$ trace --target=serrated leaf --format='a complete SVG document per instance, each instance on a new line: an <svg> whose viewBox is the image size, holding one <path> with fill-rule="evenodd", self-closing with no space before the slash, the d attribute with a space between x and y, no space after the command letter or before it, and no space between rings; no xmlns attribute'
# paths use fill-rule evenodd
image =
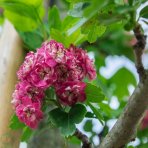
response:
<svg viewBox="0 0 148 148"><path fill-rule="evenodd" d="M98 120L99 120L102 125L105 123L103 123L104 119L103 116L102 116L98 107L95 107L97 106L91 103L87 103L93 112L96 116Z"/></svg>
<svg viewBox="0 0 148 148"><path fill-rule="evenodd" d="M141 10L140 15L141 17L148 18L148 6L145 7Z"/></svg>
<svg viewBox="0 0 148 148"><path fill-rule="evenodd" d="M104 33L106 29L106 27L101 25L92 25L91 28L88 33L88 42L92 43L96 41L98 37L102 36Z"/></svg>
<svg viewBox="0 0 148 148"><path fill-rule="evenodd" d="M60 30L61 28L61 22L59 12L56 6L53 6L50 10L49 8L48 19L49 27L50 29L53 28Z"/></svg>
<svg viewBox="0 0 148 148"><path fill-rule="evenodd" d="M73 135L76 129L75 123L76 124L77 124L81 122L85 116L86 112L87 112L85 106L80 104L77 104L73 106L68 113L63 111L62 110L58 108L54 109L53 110L49 112L49 119L53 124L59 128L60 128L62 134L67 137Z"/></svg>
<svg viewBox="0 0 148 148"><path fill-rule="evenodd" d="M67 34L70 35L76 31L78 29L83 26L86 22L97 14L100 9L108 3L108 0L104 1L92 0L94 1L91 1L89 6L84 9L83 13L83 17L82 17L79 19L78 20L75 24L75 25L70 28L67 30Z"/></svg>
<svg viewBox="0 0 148 148"><path fill-rule="evenodd" d="M123 68L119 69L108 81L108 84L110 84L112 88L113 85L114 87L114 95L118 97L119 101L120 100L124 97L129 95L128 85L129 86L131 84L135 86L136 84L136 80L134 76L129 70L125 68ZM123 78L125 79L122 79Z"/></svg>
<svg viewBox="0 0 148 148"><path fill-rule="evenodd" d="M70 121L70 117L69 117L68 113L65 112L58 108L56 108L49 112L49 118L52 123L59 128L60 128L62 134L67 137L68 136L73 135L73 134L75 130L76 129L75 124Z"/></svg>
<svg viewBox="0 0 148 148"><path fill-rule="evenodd" d="M59 127L63 126L65 123L64 122L68 120L68 114L60 109L58 108L54 109L53 110L49 112L49 118L53 124L54 124Z"/></svg>
<svg viewBox="0 0 148 148"><path fill-rule="evenodd" d="M88 103L89 102L98 103L102 101L105 97L101 89L100 88L100 87L90 84L92 83L87 83L85 90L86 95Z"/></svg>
<svg viewBox="0 0 148 148"><path fill-rule="evenodd" d="M11 119L9 127L14 130L19 129L25 127L25 124L19 121L18 116L17 118L16 114L14 114Z"/></svg>
<svg viewBox="0 0 148 148"><path fill-rule="evenodd" d="M4 13L7 19L8 18L9 20L16 28L17 29L21 31L31 31L37 28L38 24L37 22L36 24L36 21L32 19L25 16L20 16L19 14L6 10Z"/></svg>
<svg viewBox="0 0 148 148"><path fill-rule="evenodd" d="M23 132L21 138L22 143L23 142L27 142L32 135L33 133L33 129L32 131L29 127L25 127L23 130Z"/></svg>
<svg viewBox="0 0 148 148"><path fill-rule="evenodd" d="M16 28L17 29L21 31L31 31L35 29L40 23L41 25L41 18L40 18L43 14L43 9L42 5L37 5L42 2L40 1L35 1L31 3L24 0L2 0L0 3L1 7L4 8L4 13L5 17L9 19Z"/></svg>
<svg viewBox="0 0 148 148"><path fill-rule="evenodd" d="M35 50L35 49L40 47L44 39L41 34L38 30L34 30L36 31L28 32L19 32L19 34L23 40L25 44L29 49L30 50Z"/></svg>
<svg viewBox="0 0 148 148"><path fill-rule="evenodd" d="M67 43L66 40L64 33L63 35L62 32L56 29L52 28L51 27L50 35L52 39L54 39L58 42L63 43L66 47Z"/></svg>
<svg viewBox="0 0 148 148"><path fill-rule="evenodd" d="M60 129L61 133L66 137L71 136L73 135L76 129L76 126L74 124L70 124L68 123L66 124L62 127Z"/></svg>
<svg viewBox="0 0 148 148"><path fill-rule="evenodd" d="M85 116L85 115L87 112L87 111L84 105L80 104L77 104L75 105L70 109L69 114L71 122L76 123L77 124L81 122Z"/></svg>

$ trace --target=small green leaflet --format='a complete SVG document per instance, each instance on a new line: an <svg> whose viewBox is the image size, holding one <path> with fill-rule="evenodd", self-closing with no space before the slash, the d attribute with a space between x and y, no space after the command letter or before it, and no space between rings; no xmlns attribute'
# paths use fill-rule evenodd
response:
<svg viewBox="0 0 148 148"><path fill-rule="evenodd" d="M96 104L91 103L87 103L88 105L96 116L98 120L99 120L102 125L105 124L103 123L104 119L99 108L98 108Z"/></svg>
<svg viewBox="0 0 148 148"><path fill-rule="evenodd" d="M48 19L49 28L51 31L51 27L52 28L60 30L61 28L61 24L62 26L61 22L59 12L56 6L53 6L50 10L49 8Z"/></svg>
<svg viewBox="0 0 148 148"><path fill-rule="evenodd" d="M9 127L14 130L19 129L25 127L25 124L19 121L18 117L14 114L11 119Z"/></svg>
<svg viewBox="0 0 148 148"><path fill-rule="evenodd" d="M34 131L30 129L30 128L26 126L27 127L23 128L23 132L21 138L22 143L23 142L27 142L32 135Z"/></svg>
<svg viewBox="0 0 148 148"><path fill-rule="evenodd" d="M148 18L148 6L147 6L143 8L140 13L140 16L144 18Z"/></svg>
<svg viewBox="0 0 148 148"><path fill-rule="evenodd" d="M103 101L105 97L100 87L94 85L90 83L87 83L87 85L85 91L87 99L87 102L98 103L102 101L102 99Z"/></svg>

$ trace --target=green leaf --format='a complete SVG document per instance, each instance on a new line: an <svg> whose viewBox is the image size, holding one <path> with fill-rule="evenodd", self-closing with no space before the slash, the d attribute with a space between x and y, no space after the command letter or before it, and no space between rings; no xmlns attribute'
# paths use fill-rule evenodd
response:
<svg viewBox="0 0 148 148"><path fill-rule="evenodd" d="M23 132L21 138L22 143L23 142L27 142L32 135L33 133L33 129L32 131L29 127L25 127L23 130Z"/></svg>
<svg viewBox="0 0 148 148"><path fill-rule="evenodd" d="M90 5L84 9L83 13L83 17L82 17L79 19L78 20L75 24L75 25L70 28L67 30L67 34L70 35L75 32L75 31L81 27L90 19L98 13L98 11L108 3L108 0L104 1L100 0L101 1L95 0L91 1L89 1L90 3Z"/></svg>
<svg viewBox="0 0 148 148"><path fill-rule="evenodd" d="M14 130L19 129L25 127L25 124L19 121L18 116L17 118L16 114L14 114L11 119L9 127Z"/></svg>
<svg viewBox="0 0 148 148"><path fill-rule="evenodd" d="M44 39L43 38L43 37L39 31L40 30L34 30L36 31L28 32L19 32L19 34L23 40L25 44L29 49L30 50L35 50L35 49L40 47Z"/></svg>
<svg viewBox="0 0 148 148"><path fill-rule="evenodd" d="M72 34L69 36L65 37L67 41L66 40L66 45L64 46L69 47L70 43L71 44L77 45L81 43L85 40L86 40L86 35L82 34L80 29L77 30Z"/></svg>
<svg viewBox="0 0 148 148"><path fill-rule="evenodd" d="M102 125L105 123L103 123L104 119L100 112L101 112L99 108L98 108L96 104L95 105L92 103L87 103L93 112L96 116L98 120L99 120Z"/></svg>
<svg viewBox="0 0 148 148"><path fill-rule="evenodd" d="M71 16L66 16L62 22L62 30L65 32L70 28L76 24L79 19L80 18L76 18Z"/></svg>
<svg viewBox="0 0 148 148"><path fill-rule="evenodd" d="M72 136L74 133L76 129L75 125L67 122L68 123L64 125L64 126L60 128L61 132L65 137Z"/></svg>
<svg viewBox="0 0 148 148"><path fill-rule="evenodd" d="M65 121L66 123L68 119L68 114L60 109L58 108L54 109L53 110L49 112L49 118L53 124L59 127L61 127L65 125Z"/></svg>
<svg viewBox="0 0 148 148"><path fill-rule="evenodd" d="M34 3L30 3L28 0L27 4L25 0L2 0L0 3L1 7L4 8L5 11L4 12L5 17L9 19L16 28L17 29L21 31L31 31L36 28L40 24L41 26L41 17L43 14L43 9L42 5L38 5L38 2L34 1Z"/></svg>
<svg viewBox="0 0 148 148"><path fill-rule="evenodd" d="M85 116L85 115L87 112L87 111L84 105L80 104L77 104L75 105L71 108L69 112L69 116L71 121L72 122L77 124L81 122Z"/></svg>
<svg viewBox="0 0 148 148"><path fill-rule="evenodd" d="M87 120L83 128L84 128L85 131L88 132L92 131L93 126L92 121L93 120Z"/></svg>
<svg viewBox="0 0 148 148"><path fill-rule="evenodd" d="M75 4L71 7L74 7L67 13L71 16L76 17L82 17L83 15L83 9L84 3L83 2L79 2Z"/></svg>
<svg viewBox="0 0 148 148"><path fill-rule="evenodd" d="M95 42L97 40L97 36L98 37L102 36L106 29L106 26L100 25L99 21L98 20L98 15L95 16L85 23L81 28L82 33L87 34L87 40L91 43Z"/></svg>
<svg viewBox="0 0 148 148"><path fill-rule="evenodd" d="M49 8L48 19L49 27L50 29L53 28L60 30L61 28L61 22L59 12L57 7L55 6L53 6L50 10Z"/></svg>
<svg viewBox="0 0 148 148"><path fill-rule="evenodd" d="M62 34L62 32L56 29L52 28L51 29L50 34L51 38L56 40L58 42L62 43L66 46L68 44L66 38L64 34Z"/></svg>
<svg viewBox="0 0 148 148"><path fill-rule="evenodd" d="M41 0L18 0L24 3L26 3L30 5L36 6L37 7L42 4L43 1Z"/></svg>
<svg viewBox="0 0 148 148"><path fill-rule="evenodd" d="M107 114L106 115L106 116L111 117L111 113L112 109L110 108L109 104L101 103L99 103L99 106L102 111L103 109L103 113Z"/></svg>
<svg viewBox="0 0 148 148"><path fill-rule="evenodd" d="M0 13L0 25L3 24L4 20L4 18L3 14Z"/></svg>
<svg viewBox="0 0 148 148"><path fill-rule="evenodd" d="M37 7L42 4L43 1L41 0L0 0L2 2L11 2L22 3L36 7Z"/></svg>
<svg viewBox="0 0 148 148"><path fill-rule="evenodd" d="M148 18L148 6L145 7L141 10L140 15L141 17Z"/></svg>
<svg viewBox="0 0 148 148"><path fill-rule="evenodd" d="M37 20L37 16L35 10L35 8L33 7L20 2L12 1L8 0L10 1L0 2L0 3L3 8L7 10L20 15L20 16L24 16L34 19L32 20Z"/></svg>
<svg viewBox="0 0 148 148"><path fill-rule="evenodd" d="M52 123L56 126L60 128L61 132L64 136L68 136L73 135L73 132L74 134L76 128L74 123L70 121L70 117L68 113L65 112L58 108L56 108L49 112L49 118Z"/></svg>
<svg viewBox="0 0 148 148"><path fill-rule="evenodd" d="M106 29L106 27L101 25L100 26L96 25L92 25L91 28L88 33L88 41L91 43L95 42L97 40L97 36L98 37L102 36Z"/></svg>
<svg viewBox="0 0 148 148"><path fill-rule="evenodd" d="M134 76L129 70L125 68L122 68L118 70L108 81L108 82L111 86L112 88L114 85L114 95L116 95L120 101L123 97L128 96L129 96L128 86L131 84L135 86L136 84L136 80Z"/></svg>
<svg viewBox="0 0 148 148"><path fill-rule="evenodd" d="M98 103L102 101L105 97L104 94L103 94L101 89L100 88L100 87L93 85L89 83L88 82L85 90L85 91L88 103L89 102Z"/></svg>
<svg viewBox="0 0 148 148"><path fill-rule="evenodd" d="M96 118L94 113L90 112L87 112L85 116L87 118Z"/></svg>
<svg viewBox="0 0 148 148"><path fill-rule="evenodd" d="M17 29L21 31L31 31L37 28L38 24L37 25L36 21L32 20L32 19L25 16L20 16L20 15L13 12L7 10L7 11L4 12L5 16L10 20L8 21L12 21L11 22L16 28Z"/></svg>
<svg viewBox="0 0 148 148"><path fill-rule="evenodd" d="M63 111L62 110L58 108L54 109L53 110L49 112L49 120L56 126L60 128L62 134L67 137L74 134L74 133L76 129L75 123L76 124L77 124L81 122L85 116L86 112L87 112L85 107L83 106L85 105L77 104L73 106L68 113Z"/></svg>

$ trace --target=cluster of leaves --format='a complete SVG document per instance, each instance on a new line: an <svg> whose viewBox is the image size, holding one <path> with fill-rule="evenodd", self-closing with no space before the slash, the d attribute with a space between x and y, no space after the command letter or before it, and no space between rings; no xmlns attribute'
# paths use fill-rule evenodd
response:
<svg viewBox="0 0 148 148"><path fill-rule="evenodd" d="M24 42L25 47L30 50L34 50L41 46L42 42L48 39L53 39L64 44L67 48L72 43L76 45L80 45L85 48L90 52L93 52L98 73L101 66L105 66L105 59L110 55L126 56L128 59L133 61L133 56L131 48L128 41L132 39L129 34L125 34L125 30L127 31L132 30L140 18L148 18L148 6L144 7L140 12L138 19L136 16L136 11L142 3L146 2L146 0L129 0L126 2L123 0L70 0L63 1L68 5L67 16L61 17L61 10L54 6L48 10L48 19L43 18L45 10L43 6L43 0L0 0L0 6L4 11L2 14L0 11L0 18L5 18L9 19L18 31ZM76 128L76 124L80 123L84 118L88 118L88 119L84 126L84 130L92 133L91 140L95 135L99 135L105 136L108 131L107 121L118 117L126 103L126 99L129 94L128 88L129 84L136 85L136 81L134 75L127 69L125 67L118 69L112 77L108 79L100 75L98 79L91 84L87 83L86 93L87 97L85 104L77 104L71 108L60 108L57 104L55 109L47 108L48 104L54 104L55 100L54 93L52 89L48 91L46 97L50 98L46 105L44 107L48 117L47 123L55 127L59 127L63 135L67 137L73 135ZM30 129L18 121L18 118L14 115L11 121L10 127L13 129L23 128L22 141L26 141L32 133ZM92 129L92 119L97 119L104 125L104 129L99 133L95 133ZM116 96L120 104L117 110L111 109L109 105L111 100L111 96ZM138 136L142 142L142 141L146 136L139 132ZM90 113L87 109L88 106L92 111ZM143 21L147 24L146 20ZM147 130L145 133L148 134ZM106 95L108 99L104 96Z"/></svg>

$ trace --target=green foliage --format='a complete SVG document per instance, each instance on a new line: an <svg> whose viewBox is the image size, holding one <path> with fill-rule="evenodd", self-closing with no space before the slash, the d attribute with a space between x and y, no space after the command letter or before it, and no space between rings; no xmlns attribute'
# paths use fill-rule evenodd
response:
<svg viewBox="0 0 148 148"><path fill-rule="evenodd" d="M132 38L134 37L124 32L132 30L138 22L139 18L136 21L136 12L140 5L147 0L128 0L128 2L121 0L63 0L66 4L66 8L54 6L48 9L48 16L43 19L44 14L43 1L41 0L0 0L0 6L4 9L4 13L0 13L0 23L2 23L5 17L10 20L19 33L24 43L25 48L29 48L29 50L34 50L41 46L42 42L48 39L53 39L64 44L67 48L71 44L81 46L89 52L92 52L94 55L97 74L99 73L100 67L105 66L105 59L110 55L124 56L134 62L134 58L131 43ZM54 90L51 88L46 91L45 102L43 105L42 110L49 115L49 122L61 129L62 134L67 137L73 135L76 129L76 124L79 124L85 117L90 119L84 124L84 130L92 133L91 140L95 135L100 133L96 133L91 129L93 128L92 119L98 119L104 126L103 132L101 131L101 136L104 137L108 131L108 127L106 123L109 119L117 118L123 110L126 103L125 97L129 96L129 92L128 87L130 84L134 86L137 84L134 75L128 69L122 67L113 74L111 78L107 79L99 74L99 78L91 83L87 83L86 89L85 89L87 100L84 104L92 110L88 112L83 104L77 104L69 108L63 108L63 106L59 105L56 99ZM34 132L19 121L16 115L11 118L10 128L15 129L23 129L22 141L27 141ZM139 148L144 148L148 146L142 140L148 135L147 131L138 131L138 137L141 141ZM118 109L114 110L109 106L110 100L112 96L116 96L120 104ZM140 11L139 17L148 18L148 5ZM75 143L81 144L79 143L81 142L74 139L70 139ZM52 110L50 105L58 107ZM108 99L104 96L106 95Z"/></svg>
<svg viewBox="0 0 148 148"><path fill-rule="evenodd" d="M56 6L52 7L50 10L49 8L48 19L49 28L51 29L52 28L56 29L61 30L61 22L59 12Z"/></svg>
<svg viewBox="0 0 148 148"><path fill-rule="evenodd" d="M39 30L36 30L32 32L19 32L20 37L23 39L25 46L26 46L30 49L28 50L35 50L35 49L40 47L44 40L44 38Z"/></svg>
<svg viewBox="0 0 148 148"><path fill-rule="evenodd" d="M9 19L18 30L23 31L31 31L35 29L40 24L41 24L41 17L43 13L42 14L43 9L41 3L41 1L35 1L35 0L31 2L29 1L21 0L23 1L17 0L2 0L0 3L1 7L3 7L5 11L4 12L5 17Z"/></svg>
<svg viewBox="0 0 148 148"><path fill-rule="evenodd" d="M87 120L83 128L84 128L85 131L90 132L91 131L93 127L92 120Z"/></svg>
<svg viewBox="0 0 148 148"><path fill-rule="evenodd" d="M24 123L20 122L17 116L14 114L11 119L9 127L14 130L19 129L25 127Z"/></svg>
<svg viewBox="0 0 148 148"><path fill-rule="evenodd" d="M49 122L50 120L53 124L61 129L61 132L64 136L69 137L67 136L72 136L74 133L76 129L75 124L77 124L81 122L85 116L86 112L87 112L85 106L81 104L77 104L75 105L71 108L69 112L62 111L60 108L53 109L53 110L49 112Z"/></svg>
<svg viewBox="0 0 148 148"><path fill-rule="evenodd" d="M129 70L125 68L122 68L120 69L109 79L108 84L109 82L112 86L112 88L114 84L114 95L116 95L119 99L123 99L122 98L129 95L128 86L131 84L135 86L136 84L136 80L132 73Z"/></svg>
<svg viewBox="0 0 148 148"><path fill-rule="evenodd" d="M140 15L141 17L148 18L148 6L145 7L141 10Z"/></svg>
<svg viewBox="0 0 148 148"><path fill-rule="evenodd" d="M96 86L91 84L92 83L87 83L87 85L85 91L88 103L89 102L98 103L102 101L105 97L104 94L103 94L101 89L100 88Z"/></svg>
<svg viewBox="0 0 148 148"><path fill-rule="evenodd" d="M91 43L95 42L97 39L97 37L103 36L101 35L105 32L106 28L105 26L99 24L99 22L97 18L99 16L95 16L95 17L91 19L84 24L81 29L81 32L87 35L87 40Z"/></svg>
<svg viewBox="0 0 148 148"><path fill-rule="evenodd" d="M27 127L23 128L23 132L21 138L22 143L23 142L27 142L32 135L33 133L33 129L32 131L29 127L25 126Z"/></svg>
<svg viewBox="0 0 148 148"><path fill-rule="evenodd" d="M98 120L99 120L102 125L103 125L104 118L103 117L101 113L101 111L97 105L98 104L88 103L88 105L91 109L95 115Z"/></svg>

